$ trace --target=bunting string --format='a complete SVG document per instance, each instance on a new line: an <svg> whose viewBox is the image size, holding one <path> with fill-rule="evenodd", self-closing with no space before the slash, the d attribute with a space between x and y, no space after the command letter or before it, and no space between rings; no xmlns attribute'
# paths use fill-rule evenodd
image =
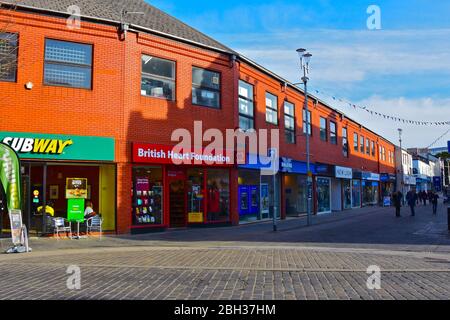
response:
<svg viewBox="0 0 450 320"><path fill-rule="evenodd" d="M315 93L326 96L330 98L334 101L341 103L356 110L360 110L364 111L373 116L376 116L384 119L401 123L419 126L446 126L450 125L450 121L421 121L408 119L390 115L378 112L373 110L375 109L369 107L357 105L345 99L331 95L321 90L314 90Z"/></svg>

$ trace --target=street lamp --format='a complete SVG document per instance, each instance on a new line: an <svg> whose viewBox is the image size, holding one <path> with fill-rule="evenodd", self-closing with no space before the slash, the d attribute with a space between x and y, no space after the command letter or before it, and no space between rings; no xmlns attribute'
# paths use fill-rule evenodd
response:
<svg viewBox="0 0 450 320"><path fill-rule="evenodd" d="M307 175L308 173L307 182L308 197L307 202L307 225L310 226L311 224L312 192L312 176L310 160L310 133L309 129L310 127L308 101L308 97L307 84L309 80L308 76L309 72L310 61L312 56L313 55L306 51L307 50L303 48L296 50L299 55L301 68L303 73L302 79L301 79L304 85L305 105L306 131L306 146L307 168Z"/></svg>
<svg viewBox="0 0 450 320"><path fill-rule="evenodd" d="M403 131L400 127L398 130L399 134L400 151L401 163L401 179L400 183L402 196L402 201L403 203L404 193L404 161L402 145L402 135Z"/></svg>

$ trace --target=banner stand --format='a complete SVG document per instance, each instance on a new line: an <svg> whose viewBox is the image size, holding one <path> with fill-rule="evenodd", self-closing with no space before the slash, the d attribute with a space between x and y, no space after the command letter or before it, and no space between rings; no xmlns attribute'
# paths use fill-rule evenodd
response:
<svg viewBox="0 0 450 320"><path fill-rule="evenodd" d="M29 245L27 230L26 226L22 222L22 214L21 210L9 210L9 214L11 225L11 236L13 244L13 247L9 248L6 252L7 254L18 253L27 253L32 251Z"/></svg>

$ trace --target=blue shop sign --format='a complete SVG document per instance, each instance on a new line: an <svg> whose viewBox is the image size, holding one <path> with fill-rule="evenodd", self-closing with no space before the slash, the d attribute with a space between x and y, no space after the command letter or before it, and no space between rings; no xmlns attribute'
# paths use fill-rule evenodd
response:
<svg viewBox="0 0 450 320"><path fill-rule="evenodd" d="M380 174L368 172L362 172L362 176L361 174L363 180L374 181L380 181Z"/></svg>
<svg viewBox="0 0 450 320"><path fill-rule="evenodd" d="M307 174L307 163L305 162L298 161L288 158L286 158L282 157L284 158L280 158L280 172L286 173ZM310 169L313 174L316 174L316 170L317 166L314 164L310 164Z"/></svg>
<svg viewBox="0 0 450 320"><path fill-rule="evenodd" d="M267 156L251 154L247 154L246 160L246 164L244 165L240 165L237 167L244 169L258 169L256 170L265 169L270 169L271 167L271 158Z"/></svg>
<svg viewBox="0 0 450 320"><path fill-rule="evenodd" d="M380 175L380 181L383 182L392 182L396 181L396 176L393 174L384 173Z"/></svg>

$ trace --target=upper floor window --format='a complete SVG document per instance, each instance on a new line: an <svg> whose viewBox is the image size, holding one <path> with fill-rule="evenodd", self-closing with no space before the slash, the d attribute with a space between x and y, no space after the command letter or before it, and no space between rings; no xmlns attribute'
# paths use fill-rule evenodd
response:
<svg viewBox="0 0 450 320"><path fill-rule="evenodd" d="M195 67L193 67L192 72L192 103L198 105L215 108L220 108L220 75L219 73Z"/></svg>
<svg viewBox="0 0 450 320"><path fill-rule="evenodd" d="M141 90L141 94L145 96L155 97L170 100L175 100L175 62L142 54L142 67Z"/></svg>
<svg viewBox="0 0 450 320"><path fill-rule="evenodd" d="M365 150L367 155L370 155L370 139L366 139L366 150Z"/></svg>
<svg viewBox="0 0 450 320"><path fill-rule="evenodd" d="M289 143L293 143L293 145L296 141L295 128L295 108L294 104L285 101L284 105L285 125L285 131L286 141Z"/></svg>
<svg viewBox="0 0 450 320"><path fill-rule="evenodd" d="M385 147L382 147L382 157L383 161L386 161L386 152Z"/></svg>
<svg viewBox="0 0 450 320"><path fill-rule="evenodd" d="M365 152L365 138L362 136L360 136L360 152L363 153Z"/></svg>
<svg viewBox="0 0 450 320"><path fill-rule="evenodd" d="M306 135L308 133L310 137L312 134L312 120L311 111L308 110L308 114L306 113L306 109L303 109L303 133Z"/></svg>
<svg viewBox="0 0 450 320"><path fill-rule="evenodd" d="M4 81L15 82L17 78L17 65L18 43L18 35L13 33L0 33L0 81Z"/></svg>
<svg viewBox="0 0 450 320"><path fill-rule="evenodd" d="M354 144L354 151L357 152L358 152L358 145L359 137L357 133L354 133L354 139L353 137L354 142L353 140Z"/></svg>
<svg viewBox="0 0 450 320"><path fill-rule="evenodd" d="M46 39L45 44L44 78L44 84L49 85L88 89L92 89L92 57L93 49L92 45L63 41L48 39Z"/></svg>
<svg viewBox="0 0 450 320"><path fill-rule="evenodd" d="M343 127L342 130L342 137L343 153L344 157L348 157L348 131L346 127Z"/></svg>
<svg viewBox="0 0 450 320"><path fill-rule="evenodd" d="M278 98L270 93L266 93L266 122L276 125L278 125Z"/></svg>
<svg viewBox="0 0 450 320"><path fill-rule="evenodd" d="M254 94L254 89L252 85L241 80L239 82L239 127L244 130L254 129L255 125L254 124L254 104L253 100Z"/></svg>
<svg viewBox="0 0 450 320"><path fill-rule="evenodd" d="M372 152L371 152L373 157L377 156L376 155L375 142L373 141L371 141L371 148Z"/></svg>
<svg viewBox="0 0 450 320"><path fill-rule="evenodd" d="M330 142L333 144L337 145L337 127L335 122L330 121Z"/></svg>
<svg viewBox="0 0 450 320"><path fill-rule="evenodd" d="M321 117L320 118L320 139L323 141L327 141L327 120L325 118Z"/></svg>

